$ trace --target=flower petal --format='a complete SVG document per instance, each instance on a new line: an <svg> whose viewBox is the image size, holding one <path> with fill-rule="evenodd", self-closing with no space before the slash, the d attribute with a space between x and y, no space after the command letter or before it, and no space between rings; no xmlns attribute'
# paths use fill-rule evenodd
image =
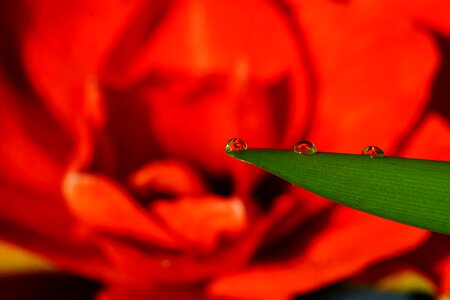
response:
<svg viewBox="0 0 450 300"><path fill-rule="evenodd" d="M183 255L176 253L155 250L144 249L122 242L116 239L105 238L99 239L100 244L108 258L114 263L114 268L119 275L115 280L117 284L125 285L140 290L160 285L178 285L197 284L205 281L218 274L239 268L248 260L261 236L259 233L256 237L248 236L239 241L225 245L210 255L194 255L188 252Z"/></svg>
<svg viewBox="0 0 450 300"><path fill-rule="evenodd" d="M58 124L46 111L33 95L19 90L14 90L14 85L7 86L8 81L0 70L0 137L1 141L0 150L1 163L0 168L0 219L10 221L31 231L45 232L53 236L63 236L71 221L69 213L61 200L59 186L63 175L64 163L68 158L70 142L58 128Z"/></svg>
<svg viewBox="0 0 450 300"><path fill-rule="evenodd" d="M192 71L194 76L213 72L230 74L235 72L236 65L241 61L240 70L245 72L248 67L252 78L272 80L299 63L292 36L283 16L273 9L272 4L257 0L251 0L244 3L237 0L228 1L211 3L196 1L178 1L166 17L163 23L154 36L148 40L148 45L140 56L132 64L128 63L129 71L125 75L133 77L140 73L142 78L152 69L187 71ZM141 17L141 22L149 23L144 13Z"/></svg>
<svg viewBox="0 0 450 300"><path fill-rule="evenodd" d="M136 290L145 290L154 287L149 283L153 283L157 286L168 286L191 283L198 284L224 273L241 268L251 257L270 227L280 221L283 215L277 214L272 214L267 218L255 220L247 232L232 241L221 243L221 246L206 255L188 250L183 254L139 247L124 243L119 240L105 236L101 237L98 241L108 258L114 262L114 267L118 274L122 275L117 278L116 284L132 287Z"/></svg>
<svg viewBox="0 0 450 300"><path fill-rule="evenodd" d="M178 158L187 158L203 166L206 161L195 147L188 147L195 141L210 141L202 144L202 150L211 154L207 166L208 170L223 171L228 162L222 154L224 142L236 135L245 138L253 138L252 146L273 146L286 141L286 131L300 133L309 103L304 98L308 96L308 77L304 71L305 58L299 54L299 46L291 31L296 30L285 20L285 16L264 1L253 0L242 3L235 0L211 4L194 1L178 1L153 36L147 35L148 47L128 61L128 69L111 76L119 76L124 81L131 79L148 88L142 92L150 103L149 112L150 128L154 128L158 144L162 145L163 151ZM128 31L141 32L140 41L144 40L143 28L150 23L146 14L136 15L137 20ZM130 43L117 46L125 49ZM254 34L264 30L264 35ZM202 26L203 22L208 22L208 26Z"/></svg>
<svg viewBox="0 0 450 300"><path fill-rule="evenodd" d="M247 213L241 200L237 198L228 199L211 195L205 195L200 197L188 197L180 198L174 201L156 201L151 204L151 209L179 239L186 242L188 248L192 248L202 253L209 253L216 247L223 238L235 238L243 233L247 226Z"/></svg>
<svg viewBox="0 0 450 300"><path fill-rule="evenodd" d="M136 192L140 194L145 194L168 195L172 197L189 196L196 196L206 191L206 188L197 172L187 164L174 160L161 160L159 161L153 161L143 166L138 170L131 174L129 181L130 187Z"/></svg>
<svg viewBox="0 0 450 300"><path fill-rule="evenodd" d="M3 184L23 188L38 194L54 195L63 173L63 166L60 162L68 159L69 142L62 132L57 129L58 124L51 118L38 101L32 98L21 98L9 88L5 86L5 82L0 80L0 93L2 97L0 101L0 138L2 142L0 149L0 154L2 161L0 168L0 177Z"/></svg>
<svg viewBox="0 0 450 300"><path fill-rule="evenodd" d="M100 65L106 54L110 50L111 44L133 10L140 6L140 1L134 1L126 3L119 1L111 1L106 4L100 1L67 1L63 4L53 0L47 0L38 4L28 2L20 8L28 13L28 22L24 34L20 36L23 52L25 67L34 87L53 113L69 126L79 111L84 109L82 104L85 97L89 95L89 85L98 74ZM70 32L70 40L66 37Z"/></svg>
<svg viewBox="0 0 450 300"><path fill-rule="evenodd" d="M450 125L443 117L436 113L429 113L421 124L417 129L415 133L402 153L403 156L411 157L450 161Z"/></svg>
<svg viewBox="0 0 450 300"><path fill-rule="evenodd" d="M269 218L273 218L275 215L279 215L279 221L274 223L264 237L264 242L268 244L274 244L287 236L294 233L302 225L311 220L326 209L328 209L335 204L329 200L311 193L309 191L296 187L292 187L287 193L280 196L275 199L275 204L270 213Z"/></svg>
<svg viewBox="0 0 450 300"><path fill-rule="evenodd" d="M320 1L319 3L301 2L296 10L299 19L304 25L313 56L321 90L317 105L314 127L311 138L321 151L328 151L358 153L365 145L375 144L388 151L393 148L398 140L412 128L428 101L428 95L438 61L438 53L431 34L416 26L407 16L390 14L386 8L376 2L353 2L349 5L343 5L330 1Z"/></svg>
<svg viewBox="0 0 450 300"><path fill-rule="evenodd" d="M144 300L153 299L176 300L200 300L205 299L202 290L200 286L185 287L171 286L155 288L150 290L141 292L141 291L132 290L128 287L116 286L110 286L103 290L97 295L96 300Z"/></svg>
<svg viewBox="0 0 450 300"><path fill-rule="evenodd" d="M408 14L411 19L428 27L431 27L434 31L438 31L446 35L450 35L450 5L448 1L444 0L420 1L422 0L409 0L397 1L393 2L388 0L386 1L381 1L383 5L394 10L394 13L399 14Z"/></svg>
<svg viewBox="0 0 450 300"><path fill-rule="evenodd" d="M280 105L279 100L267 92L272 83L266 83L253 82L243 90L233 90L229 85L229 78L225 75L216 75L196 77L172 73L168 82L147 86L145 95L150 104L149 111L150 126L153 130L158 143L166 155L191 161L213 172L222 172L229 169L228 160L224 154L224 148L227 140L238 135L243 138L253 147L273 145L284 137L277 135L274 124L273 108ZM288 99L280 99L287 104Z"/></svg>
<svg viewBox="0 0 450 300"><path fill-rule="evenodd" d="M176 247L177 242L154 221L146 211L135 204L133 199L123 190L113 182L111 180L94 175L78 173L69 173L66 177L63 184L63 191L66 201L74 216L78 218L80 222L94 228L106 231L113 234L118 234L127 235L155 243L168 247Z"/></svg>
<svg viewBox="0 0 450 300"><path fill-rule="evenodd" d="M303 250L299 250L295 258L290 261L279 264L273 263L268 265L250 268L246 271L234 273L218 279L210 285L209 291L213 296L232 297L240 297L247 299L280 295L294 295L298 293L305 293L349 276L374 262L398 255L415 247L425 239L430 234L428 232L362 213L339 205L329 214L328 219L319 218L309 225L316 230L308 241L303 241ZM322 222L326 222L326 226L322 230L316 227ZM353 243L358 240L358 247ZM271 281L270 285L262 284ZM252 289L247 288L252 285Z"/></svg>

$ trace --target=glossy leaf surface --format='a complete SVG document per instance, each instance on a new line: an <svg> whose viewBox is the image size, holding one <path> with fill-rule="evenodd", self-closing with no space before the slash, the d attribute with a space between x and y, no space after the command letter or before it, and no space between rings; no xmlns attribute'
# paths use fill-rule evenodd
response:
<svg viewBox="0 0 450 300"><path fill-rule="evenodd" d="M299 155L293 151L262 149L250 149L246 151L230 152L230 156L262 168L296 185L341 204L375 215L418 227L442 233L450 234L450 162L389 157L379 158L372 158L368 156L331 153L319 153L309 156Z"/></svg>

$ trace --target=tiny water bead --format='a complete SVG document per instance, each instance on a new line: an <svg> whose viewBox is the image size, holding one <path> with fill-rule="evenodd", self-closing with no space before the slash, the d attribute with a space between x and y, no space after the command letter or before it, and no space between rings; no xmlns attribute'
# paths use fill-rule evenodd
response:
<svg viewBox="0 0 450 300"><path fill-rule="evenodd" d="M239 138L233 138L229 140L226 145L226 152L234 152L246 150L248 148L246 143L243 139Z"/></svg>
<svg viewBox="0 0 450 300"><path fill-rule="evenodd" d="M384 156L384 152L379 147L375 146L368 146L362 151L362 155L366 156L370 156L372 158L383 158Z"/></svg>
<svg viewBox="0 0 450 300"><path fill-rule="evenodd" d="M317 151L315 145L309 141L303 140L296 143L295 144L293 148L294 152L304 155L312 155L316 153L317 153Z"/></svg>

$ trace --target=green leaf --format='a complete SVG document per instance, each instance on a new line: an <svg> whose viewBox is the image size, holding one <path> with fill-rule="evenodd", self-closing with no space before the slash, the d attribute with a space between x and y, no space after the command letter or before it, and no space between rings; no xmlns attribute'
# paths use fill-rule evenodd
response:
<svg viewBox="0 0 450 300"><path fill-rule="evenodd" d="M344 205L375 215L418 227L450 235L450 162L398 158L394 157L372 158L368 156L331 153L319 153L312 155L301 155L293 151L262 149L250 149L243 151L227 152L228 155L266 170L292 183L319 195Z"/></svg>

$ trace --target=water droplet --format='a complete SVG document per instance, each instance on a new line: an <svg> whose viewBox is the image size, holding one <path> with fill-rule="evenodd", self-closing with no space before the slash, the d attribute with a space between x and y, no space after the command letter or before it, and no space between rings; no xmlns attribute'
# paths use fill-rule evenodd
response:
<svg viewBox="0 0 450 300"><path fill-rule="evenodd" d="M379 147L375 146L368 146L362 151L362 155L369 156L373 158L382 158L384 157L384 153Z"/></svg>
<svg viewBox="0 0 450 300"><path fill-rule="evenodd" d="M246 150L248 148L246 143L243 139L239 138L233 138L229 140L226 145L226 152L234 152Z"/></svg>
<svg viewBox="0 0 450 300"><path fill-rule="evenodd" d="M312 155L316 153L318 153L314 144L308 141L304 140L303 140L296 143L293 148L294 152L304 155Z"/></svg>

